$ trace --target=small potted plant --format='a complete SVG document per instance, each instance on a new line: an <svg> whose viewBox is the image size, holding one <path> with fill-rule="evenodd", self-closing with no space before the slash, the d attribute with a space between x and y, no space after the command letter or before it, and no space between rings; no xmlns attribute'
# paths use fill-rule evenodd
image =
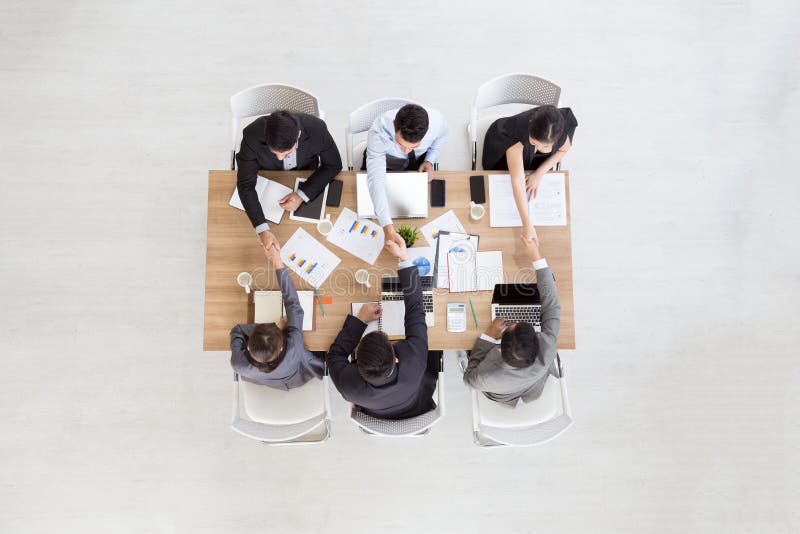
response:
<svg viewBox="0 0 800 534"><path fill-rule="evenodd" d="M405 242L406 246L410 248L417 240L420 236L418 229L407 225L401 225L398 230L398 234L402 237Z"/></svg>

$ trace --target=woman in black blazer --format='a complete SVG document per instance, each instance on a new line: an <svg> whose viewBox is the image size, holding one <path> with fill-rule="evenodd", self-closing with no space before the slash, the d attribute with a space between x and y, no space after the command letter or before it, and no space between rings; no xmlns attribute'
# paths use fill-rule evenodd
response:
<svg viewBox="0 0 800 534"><path fill-rule="evenodd" d="M575 129L578 123L570 108L559 108L549 105L544 105L512 116L496 120L487 131L483 148L482 164L485 170L510 170L514 198L522 221L523 235L537 237L528 212L528 195L535 197L542 178L546 172L557 164L571 147Z"/></svg>

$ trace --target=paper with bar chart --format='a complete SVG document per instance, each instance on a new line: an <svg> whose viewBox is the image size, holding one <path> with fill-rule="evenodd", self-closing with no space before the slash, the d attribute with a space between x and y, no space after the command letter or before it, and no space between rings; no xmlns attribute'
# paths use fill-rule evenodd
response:
<svg viewBox="0 0 800 534"><path fill-rule="evenodd" d="M292 236L281 248L281 260L304 280L317 289L331 274L341 260L323 245L302 228L298 228Z"/></svg>
<svg viewBox="0 0 800 534"><path fill-rule="evenodd" d="M332 230L327 237L328 241L372 265L374 264L384 245L384 233L382 228L375 222L365 219L359 219L355 212L347 208L343 208Z"/></svg>

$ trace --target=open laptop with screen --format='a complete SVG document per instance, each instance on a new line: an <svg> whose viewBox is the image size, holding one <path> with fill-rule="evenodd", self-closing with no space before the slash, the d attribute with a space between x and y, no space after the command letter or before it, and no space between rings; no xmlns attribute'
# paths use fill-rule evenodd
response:
<svg viewBox="0 0 800 534"><path fill-rule="evenodd" d="M429 189L427 173L409 172L402 173L386 173L385 189L390 215L393 218L428 218L428 197ZM374 207L367 183L367 173L358 173L356 177L357 183L357 213L359 217L375 218Z"/></svg>
<svg viewBox="0 0 800 534"><path fill-rule="evenodd" d="M516 283L512 284L496 284L492 298L491 311L492 320L500 316L511 322L526 322L532 324L536 332L541 331L541 302L537 284L533 283Z"/></svg>

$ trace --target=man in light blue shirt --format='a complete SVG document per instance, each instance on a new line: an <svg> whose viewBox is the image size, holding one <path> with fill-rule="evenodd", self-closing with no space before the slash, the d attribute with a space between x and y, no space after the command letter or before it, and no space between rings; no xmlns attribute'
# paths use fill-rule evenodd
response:
<svg viewBox="0 0 800 534"><path fill-rule="evenodd" d="M368 175L367 182L377 218L384 231L386 240L400 244L404 241L395 230L389 211L385 188L386 171L412 171L427 172L429 181L448 135L446 120L440 112L426 109L414 104L408 104L398 109L387 111L377 118L369 130L364 164Z"/></svg>

